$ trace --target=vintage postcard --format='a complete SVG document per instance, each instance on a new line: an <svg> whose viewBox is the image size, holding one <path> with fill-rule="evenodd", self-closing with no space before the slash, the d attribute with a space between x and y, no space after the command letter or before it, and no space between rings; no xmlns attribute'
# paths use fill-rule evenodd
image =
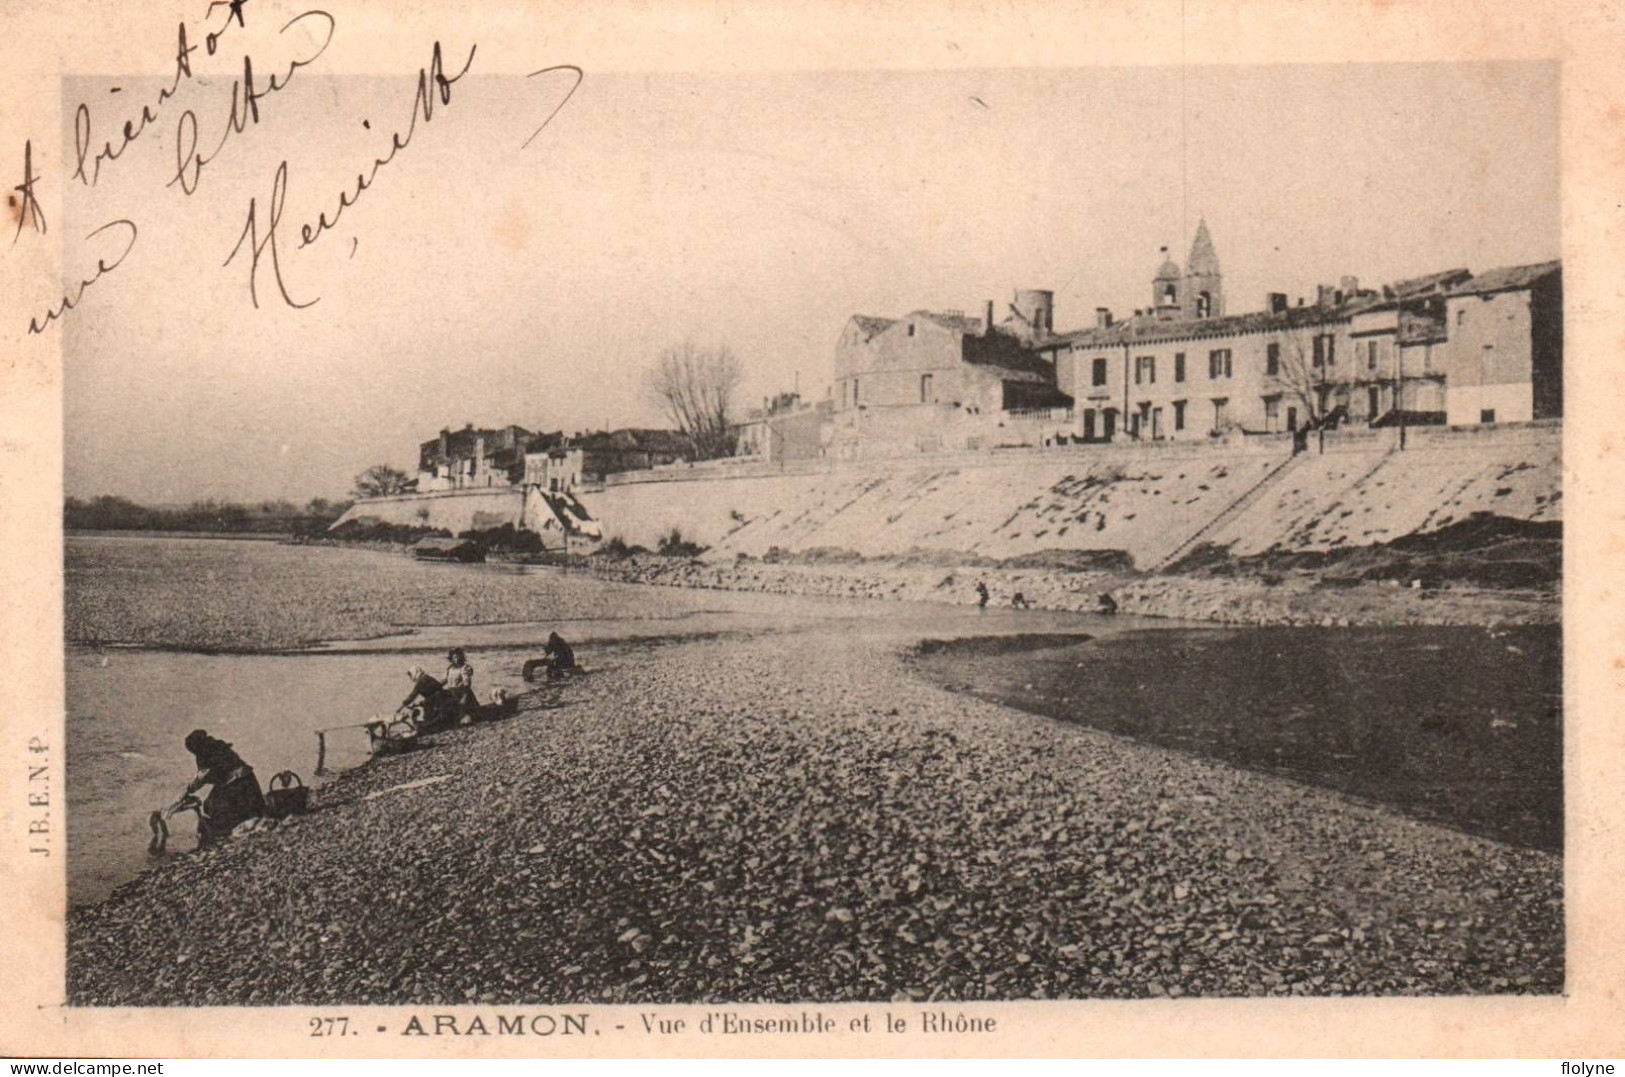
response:
<svg viewBox="0 0 1625 1077"><path fill-rule="evenodd" d="M12 702L1 719L6 979L0 1053L57 1056L992 1055L1620 1055L1621 999L1619 443L1623 9L1617 3L732 3L394 5L367 0L165 0L6 8L0 502Z"/></svg>

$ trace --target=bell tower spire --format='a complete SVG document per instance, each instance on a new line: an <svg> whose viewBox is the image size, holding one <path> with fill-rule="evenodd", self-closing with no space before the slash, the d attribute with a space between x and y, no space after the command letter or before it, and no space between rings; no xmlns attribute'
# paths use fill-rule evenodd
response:
<svg viewBox="0 0 1625 1077"><path fill-rule="evenodd" d="M1221 317L1224 311L1222 276L1219 260L1204 217L1200 219L1187 264L1185 282L1186 308L1189 316L1197 318Z"/></svg>

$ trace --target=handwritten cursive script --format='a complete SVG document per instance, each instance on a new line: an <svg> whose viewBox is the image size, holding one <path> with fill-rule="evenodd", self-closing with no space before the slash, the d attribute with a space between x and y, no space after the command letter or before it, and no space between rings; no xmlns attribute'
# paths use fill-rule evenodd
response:
<svg viewBox="0 0 1625 1077"><path fill-rule="evenodd" d="M79 102L75 112L75 141L76 163L71 177L88 186L95 186L100 177L103 162L117 161L130 145L140 138L149 125L158 119L165 104L179 92L182 81L192 79L191 57L198 47L189 43L186 24L181 22L178 27L178 44L174 59L174 74L169 86L160 88L154 103L142 105L140 114L123 122L117 144L107 138L93 156L89 156L94 139L91 111L88 102ZM232 23L229 13L227 23L217 32L208 32L205 36L205 51L210 57L215 54L220 40ZM242 7L247 0L233 0L230 6L239 26L244 26Z"/></svg>
<svg viewBox="0 0 1625 1077"><path fill-rule="evenodd" d="M419 70L416 95L407 127L391 136L391 149L386 157L375 158L370 173L358 175L354 193L340 192L338 208L330 219L323 212L315 225L307 224L300 228L301 248L309 245L336 223L345 208L353 204L375 181L379 170L394 160L399 152L410 144L419 122L432 122L437 105L450 105L453 85L467 74L472 65L477 46L472 47L462 68L454 75L445 75L441 43L436 41L429 64ZM297 309L313 305L319 297L301 303L292 298L285 279L278 246L278 235L288 184L288 164L285 159L279 164L274 177L269 208L262 222L257 199L250 198L247 220L235 246L222 265L230 265L243 250L246 242L249 253L249 289L254 308L259 309L257 282L263 261L267 265L284 303Z"/></svg>
<svg viewBox="0 0 1625 1077"><path fill-rule="evenodd" d="M346 190L339 193L336 207L330 219L325 210L320 212L314 224L307 223L300 226L300 250L309 246L338 223L345 209L357 202L362 194L373 185L380 170L391 163L400 151L409 146L420 120L426 124L432 121L437 99L441 105L450 105L452 86L466 75L472 65L477 46L471 47L467 60L455 76L444 75L441 43L436 41L429 66L419 70L416 94L408 124L404 132L398 131L391 136L390 148L386 156L374 159L368 172L357 175L353 192Z"/></svg>
<svg viewBox="0 0 1625 1077"><path fill-rule="evenodd" d="M29 335L39 335L55 321L71 310L81 301L86 290L103 276L119 267L134 246L138 233L137 225L126 219L117 219L101 226L85 236L88 241L111 229L128 230L127 242L114 261L110 263L103 258L97 260L95 272L89 277L82 279L71 296L64 292L61 302L44 313L43 320L37 316L30 319L28 330Z"/></svg>
<svg viewBox="0 0 1625 1077"><path fill-rule="evenodd" d="M240 134L249 126L260 122L260 102L287 87L298 70L313 63L324 53L331 42L336 23L331 14L320 9L303 12L284 25L278 33L284 33L308 18L326 21L326 33L318 48L308 57L290 62L285 73L280 78L273 72L262 91L256 88L252 57L244 55L242 77L232 83L229 109L225 125L214 148L206 154L198 152L198 122L192 109L185 110L177 120L176 135L177 171L166 187L179 183L184 194L191 195L197 189L203 168L221 154L232 134Z"/></svg>

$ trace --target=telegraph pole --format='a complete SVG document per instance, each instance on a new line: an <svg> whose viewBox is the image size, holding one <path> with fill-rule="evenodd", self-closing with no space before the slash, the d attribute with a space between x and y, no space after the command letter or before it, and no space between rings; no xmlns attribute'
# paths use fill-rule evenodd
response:
<svg viewBox="0 0 1625 1077"><path fill-rule="evenodd" d="M1396 307L1396 333L1395 337L1396 367L1395 406L1399 416L1399 449L1403 451L1406 446L1407 429L1405 412L1403 406L1403 350L1402 331L1403 309L1402 303Z"/></svg>

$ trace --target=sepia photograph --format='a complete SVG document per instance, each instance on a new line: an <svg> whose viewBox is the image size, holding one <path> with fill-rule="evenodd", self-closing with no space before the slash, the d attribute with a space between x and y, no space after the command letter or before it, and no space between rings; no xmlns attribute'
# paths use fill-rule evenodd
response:
<svg viewBox="0 0 1625 1077"><path fill-rule="evenodd" d="M59 354L58 560L37 617L60 642L59 728L12 745L47 804L10 869L61 872L61 1012L278 1007L312 1037L352 1035L339 1007L378 1007L353 1023L391 1038L653 1034L647 1007L680 1006L719 1037L855 1034L837 1004L879 1005L918 1036L1009 1032L1009 1002L1562 997L1572 992L1573 645L1565 646L1566 405L1576 403L1565 337L1564 65L1556 57L1194 59L1174 4L1171 54L1154 63L956 62L970 37L921 19L939 65L619 64L471 14L434 20L236 0L130 15L119 67L64 65L27 144L6 145L12 261L51 248L62 278L39 303L9 306L8 340Z"/></svg>

